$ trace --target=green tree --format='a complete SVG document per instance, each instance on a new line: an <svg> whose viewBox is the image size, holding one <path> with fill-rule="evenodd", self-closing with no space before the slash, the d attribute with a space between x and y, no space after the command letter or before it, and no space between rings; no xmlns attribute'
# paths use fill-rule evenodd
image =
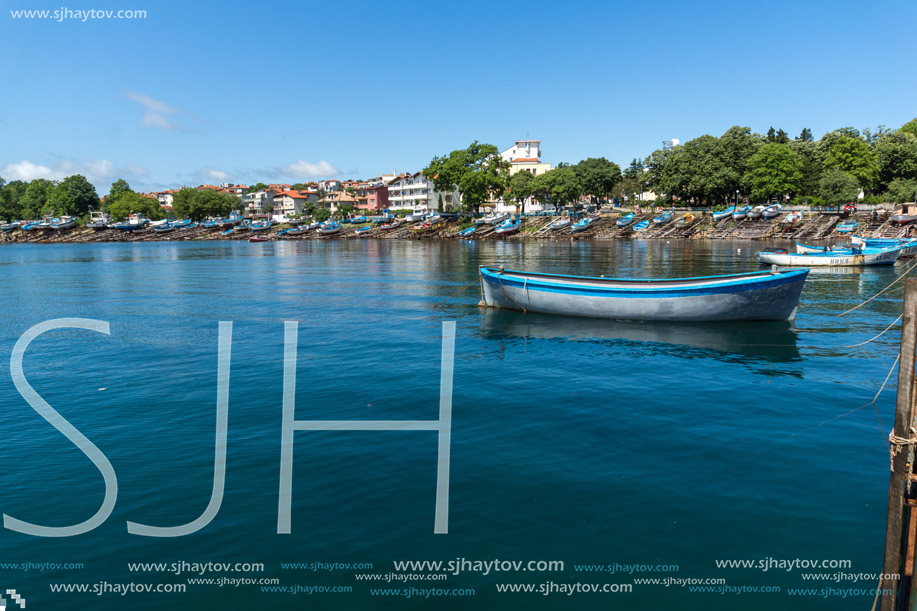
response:
<svg viewBox="0 0 917 611"><path fill-rule="evenodd" d="M312 216L315 221L319 222L323 222L328 220L331 216L330 209L326 208L319 208L314 211Z"/></svg>
<svg viewBox="0 0 917 611"><path fill-rule="evenodd" d="M818 191L819 181L821 177L823 169L817 151L817 145L812 139L797 139L788 143L788 145L796 155L800 162L800 168L801 176L799 189L801 193L808 195L813 195Z"/></svg>
<svg viewBox="0 0 917 611"><path fill-rule="evenodd" d="M800 161L788 144L775 143L763 144L749 161L746 180L750 187L752 197L755 201L768 200L772 197L793 193L799 190L802 174Z"/></svg>
<svg viewBox="0 0 917 611"><path fill-rule="evenodd" d="M660 194L663 192L662 185L666 163L673 153L673 149L656 149L644 160L643 165L645 169L645 183L647 187Z"/></svg>
<svg viewBox="0 0 917 611"><path fill-rule="evenodd" d="M797 141L804 142L814 142L813 135L811 129L807 128L803 128L800 134L796 139Z"/></svg>
<svg viewBox="0 0 917 611"><path fill-rule="evenodd" d="M582 186L575 170L569 166L556 168L543 174L536 176L532 183L533 193L539 200L559 208L576 203L582 194Z"/></svg>
<svg viewBox="0 0 917 611"><path fill-rule="evenodd" d="M865 141L846 136L841 136L833 141L828 148L824 163L825 167L831 169L839 169L853 176L858 180L859 186L865 190L869 190L875 187L879 178L879 166L875 154Z"/></svg>
<svg viewBox="0 0 917 611"><path fill-rule="evenodd" d="M473 210L477 212L483 203L502 197L507 185L510 164L501 157L496 146L474 142L468 148L453 151L443 157L435 157L423 171L424 176L432 180L437 191L452 192L457 186L462 198L462 203L466 210Z"/></svg>
<svg viewBox="0 0 917 611"><path fill-rule="evenodd" d="M917 136L917 118L915 118L901 126L898 131L901 131L912 134L912 135Z"/></svg>
<svg viewBox="0 0 917 611"><path fill-rule="evenodd" d="M526 170L522 170L510 177L507 190L504 195L504 199L517 205L523 206L526 200L533 195L533 184L535 177L532 173Z"/></svg>
<svg viewBox="0 0 917 611"><path fill-rule="evenodd" d="M127 219L133 212L156 221L162 217L162 209L158 200L129 190L120 192L117 196L106 198L106 202L109 213L115 221L122 221Z"/></svg>
<svg viewBox="0 0 917 611"><path fill-rule="evenodd" d="M856 199L859 192L858 182L856 178L848 173L836 168L832 168L825 171L819 182L819 195L829 204L838 205L850 202Z"/></svg>
<svg viewBox="0 0 917 611"><path fill-rule="evenodd" d="M723 187L728 197L738 189L747 190L747 186L743 181L748 168L748 162L762 144L761 140L751 133L750 128L745 126L733 126L720 137L717 143L718 147L717 156L730 172L727 178L732 179Z"/></svg>
<svg viewBox="0 0 917 611"><path fill-rule="evenodd" d="M20 199L21 208L23 217L27 219L32 219L39 218L43 212L47 204L49 195L55 184L50 180L38 178L31 181Z"/></svg>
<svg viewBox="0 0 917 611"><path fill-rule="evenodd" d="M49 212L64 215L78 217L88 214L90 208L99 204L99 198L94 186L82 175L67 176L62 182L58 183L49 191L45 209Z"/></svg>
<svg viewBox="0 0 917 611"><path fill-rule="evenodd" d="M22 199L25 192L28 187L28 183L20 180L14 180L4 185L0 191L0 218L10 222L14 220L23 219L25 215L23 210Z"/></svg>
<svg viewBox="0 0 917 611"><path fill-rule="evenodd" d="M198 222L208 217L224 217L238 207L239 203L238 198L232 195L218 192L213 190L199 190L189 187L185 187L173 194L173 209L178 216L189 218Z"/></svg>
<svg viewBox="0 0 917 611"><path fill-rule="evenodd" d="M133 192L129 184L123 179L119 179L111 184L109 193L108 198L116 198L125 193L129 192Z"/></svg>
<svg viewBox="0 0 917 611"><path fill-rule="evenodd" d="M291 184L290 190L297 191L304 191L308 190L308 186L304 183L296 183L292 185Z"/></svg>
<svg viewBox="0 0 917 611"><path fill-rule="evenodd" d="M607 201L608 196L622 179L620 166L603 158L589 158L580 162L573 168L576 173L584 195L592 196L594 204L597 200Z"/></svg>
<svg viewBox="0 0 917 611"><path fill-rule="evenodd" d="M270 186L262 182L258 183L247 188L245 193L252 193L267 189Z"/></svg>
<svg viewBox="0 0 917 611"><path fill-rule="evenodd" d="M893 180L900 179L906 180L917 179L917 136L910 133L899 130L883 134L876 141L874 147L879 168L879 189L886 188Z"/></svg>
<svg viewBox="0 0 917 611"><path fill-rule="evenodd" d="M676 148L666 163L661 186L666 194L693 201L696 206L706 202L712 204L728 201L741 181L741 176L733 164L727 163L728 151L716 137L704 135Z"/></svg>
<svg viewBox="0 0 917 611"><path fill-rule="evenodd" d="M898 203L913 202L917 196L917 180L905 180L900 178L892 180L889 185L886 200L892 203Z"/></svg>

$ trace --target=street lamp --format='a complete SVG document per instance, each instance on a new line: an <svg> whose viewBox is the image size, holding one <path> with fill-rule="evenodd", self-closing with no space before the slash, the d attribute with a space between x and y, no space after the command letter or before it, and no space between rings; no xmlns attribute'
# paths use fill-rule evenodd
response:
<svg viewBox="0 0 917 611"><path fill-rule="evenodd" d="M736 193L735 204L736 208L738 208L739 200L739 194L740 192L737 188Z"/></svg>

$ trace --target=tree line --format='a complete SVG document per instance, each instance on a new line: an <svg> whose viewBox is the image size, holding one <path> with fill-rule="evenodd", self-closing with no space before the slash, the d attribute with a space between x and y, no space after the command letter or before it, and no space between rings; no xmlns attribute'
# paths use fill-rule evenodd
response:
<svg viewBox="0 0 917 611"><path fill-rule="evenodd" d="M794 139L783 130L771 127L766 134L753 133L749 127L733 126L720 137L704 135L679 145L657 149L643 159L634 158L626 169L604 158L590 158L573 165L561 163L554 169L537 176L523 170L510 175L510 163L502 159L496 146L474 142L470 146L433 159L423 172L440 192L459 188L465 209L477 211L481 205L499 199L520 204L532 198L543 203L566 207L587 197L594 202L607 201L611 197L633 201L646 192L654 193L658 203L719 207L747 199L753 202L785 201L816 206L837 205L857 200L861 192L866 203L900 203L917 198L917 118L894 130L880 125L875 131L848 127L832 130L816 141L807 127Z"/></svg>

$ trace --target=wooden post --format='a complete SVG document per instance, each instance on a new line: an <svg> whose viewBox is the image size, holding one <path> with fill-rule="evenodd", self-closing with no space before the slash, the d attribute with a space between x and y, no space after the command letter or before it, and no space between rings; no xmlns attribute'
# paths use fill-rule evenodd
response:
<svg viewBox="0 0 917 611"><path fill-rule="evenodd" d="M917 349L917 278L908 278L905 282L905 288L896 407L894 426L894 436L901 438L909 438L913 419L913 396L915 385L915 349ZM901 556L902 548L906 486L907 478L908 447L901 447L901 451L893 457L890 481L886 538L883 573L888 574L899 574L904 571ZM881 588L893 590L891 596L882 596L881 611L895 611L897 604L899 579L887 579L882 581Z"/></svg>

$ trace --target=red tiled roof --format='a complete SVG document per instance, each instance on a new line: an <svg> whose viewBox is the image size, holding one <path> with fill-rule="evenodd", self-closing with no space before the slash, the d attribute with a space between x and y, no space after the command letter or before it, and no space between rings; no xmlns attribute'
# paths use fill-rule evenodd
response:
<svg viewBox="0 0 917 611"><path fill-rule="evenodd" d="M293 191L282 191L275 194L275 197L288 197L296 199L307 199L307 195L301 195L300 193Z"/></svg>
<svg viewBox="0 0 917 611"><path fill-rule="evenodd" d="M536 163L538 162L538 158L517 158L512 161L512 163Z"/></svg>

